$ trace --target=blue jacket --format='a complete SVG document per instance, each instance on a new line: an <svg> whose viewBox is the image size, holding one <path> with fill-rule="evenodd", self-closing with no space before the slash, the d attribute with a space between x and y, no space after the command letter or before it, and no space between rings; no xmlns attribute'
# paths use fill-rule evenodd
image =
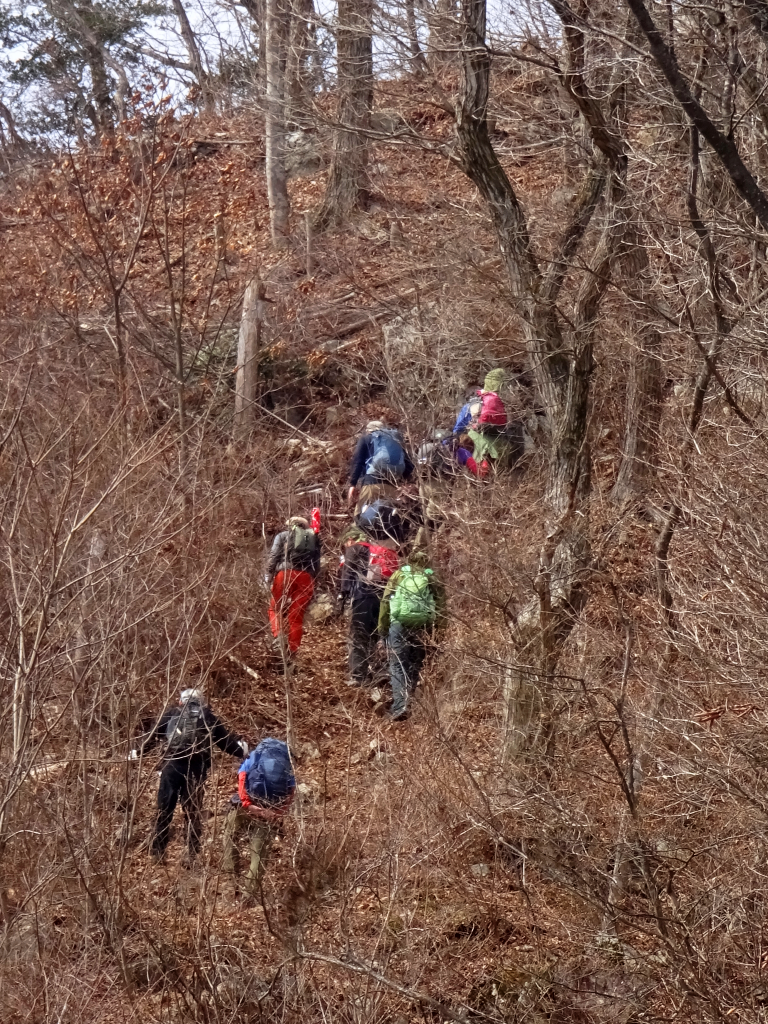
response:
<svg viewBox="0 0 768 1024"><path fill-rule="evenodd" d="M377 482L372 479L368 480L365 473L366 464L373 455L373 440L370 434L363 434L358 441L350 464L349 479L351 485L356 487L369 482ZM405 468L403 479L408 480L413 475L414 465L407 451L403 448L405 460Z"/></svg>
<svg viewBox="0 0 768 1024"><path fill-rule="evenodd" d="M454 425L452 432L454 434L462 433L469 425L472 419L472 415L470 409L472 402L476 401L474 398L471 402L467 402L461 409Z"/></svg>

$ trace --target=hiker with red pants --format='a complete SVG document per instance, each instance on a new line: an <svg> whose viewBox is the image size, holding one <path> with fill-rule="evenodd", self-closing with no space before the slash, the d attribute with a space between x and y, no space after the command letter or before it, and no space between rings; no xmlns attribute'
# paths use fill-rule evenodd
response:
<svg viewBox="0 0 768 1024"><path fill-rule="evenodd" d="M268 561L265 582L272 592L269 610L270 627L276 646L286 656L295 655L302 640L304 616L313 596L315 580L320 570L321 544L319 534L319 520L315 531L305 517L295 516L289 519L284 530L275 537Z"/></svg>

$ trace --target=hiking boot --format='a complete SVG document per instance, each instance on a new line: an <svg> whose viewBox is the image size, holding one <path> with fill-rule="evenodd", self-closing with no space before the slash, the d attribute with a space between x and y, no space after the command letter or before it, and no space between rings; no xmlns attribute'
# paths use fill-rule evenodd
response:
<svg viewBox="0 0 768 1024"><path fill-rule="evenodd" d="M393 723L402 722L406 721L411 716L407 710L403 710L401 711L393 712L389 712L387 716L388 720Z"/></svg>

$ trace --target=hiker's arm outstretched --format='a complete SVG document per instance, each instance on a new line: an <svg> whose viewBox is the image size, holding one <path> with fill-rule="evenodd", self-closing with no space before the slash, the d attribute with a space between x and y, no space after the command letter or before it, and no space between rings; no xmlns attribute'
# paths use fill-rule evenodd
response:
<svg viewBox="0 0 768 1024"><path fill-rule="evenodd" d="M241 737L227 728L223 723L209 708L205 708L204 715L206 725L209 730L212 740L222 751L235 757L243 757L243 751L241 744Z"/></svg>
<svg viewBox="0 0 768 1024"><path fill-rule="evenodd" d="M277 571L282 568L281 563L283 559L285 547L288 535L286 530L276 535L273 543L267 563L266 574L270 580L274 577Z"/></svg>
<svg viewBox="0 0 768 1024"><path fill-rule="evenodd" d="M365 468L367 461L370 456L368 435L363 435L358 441L351 461L349 473L349 482L352 488L357 488L360 479L365 475Z"/></svg>
<svg viewBox="0 0 768 1024"><path fill-rule="evenodd" d="M155 722L148 731L138 737L136 743L135 748L139 757L143 755L154 747L160 742L165 740L167 726L171 719L176 709L169 706Z"/></svg>

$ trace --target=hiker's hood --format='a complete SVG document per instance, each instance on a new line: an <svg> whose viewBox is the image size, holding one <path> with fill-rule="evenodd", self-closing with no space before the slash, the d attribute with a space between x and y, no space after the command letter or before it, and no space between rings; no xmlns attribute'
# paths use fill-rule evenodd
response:
<svg viewBox="0 0 768 1024"><path fill-rule="evenodd" d="M410 556L409 563L413 568L428 568L430 565L430 557L428 552L423 550L417 550Z"/></svg>
<svg viewBox="0 0 768 1024"><path fill-rule="evenodd" d="M502 386L504 382L505 371L501 368L496 368L488 373L485 378L483 386L484 391L498 392Z"/></svg>
<svg viewBox="0 0 768 1024"><path fill-rule="evenodd" d="M298 516L293 516L288 519L286 524L288 528L297 527L308 528L309 524L308 520L304 517Z"/></svg>

